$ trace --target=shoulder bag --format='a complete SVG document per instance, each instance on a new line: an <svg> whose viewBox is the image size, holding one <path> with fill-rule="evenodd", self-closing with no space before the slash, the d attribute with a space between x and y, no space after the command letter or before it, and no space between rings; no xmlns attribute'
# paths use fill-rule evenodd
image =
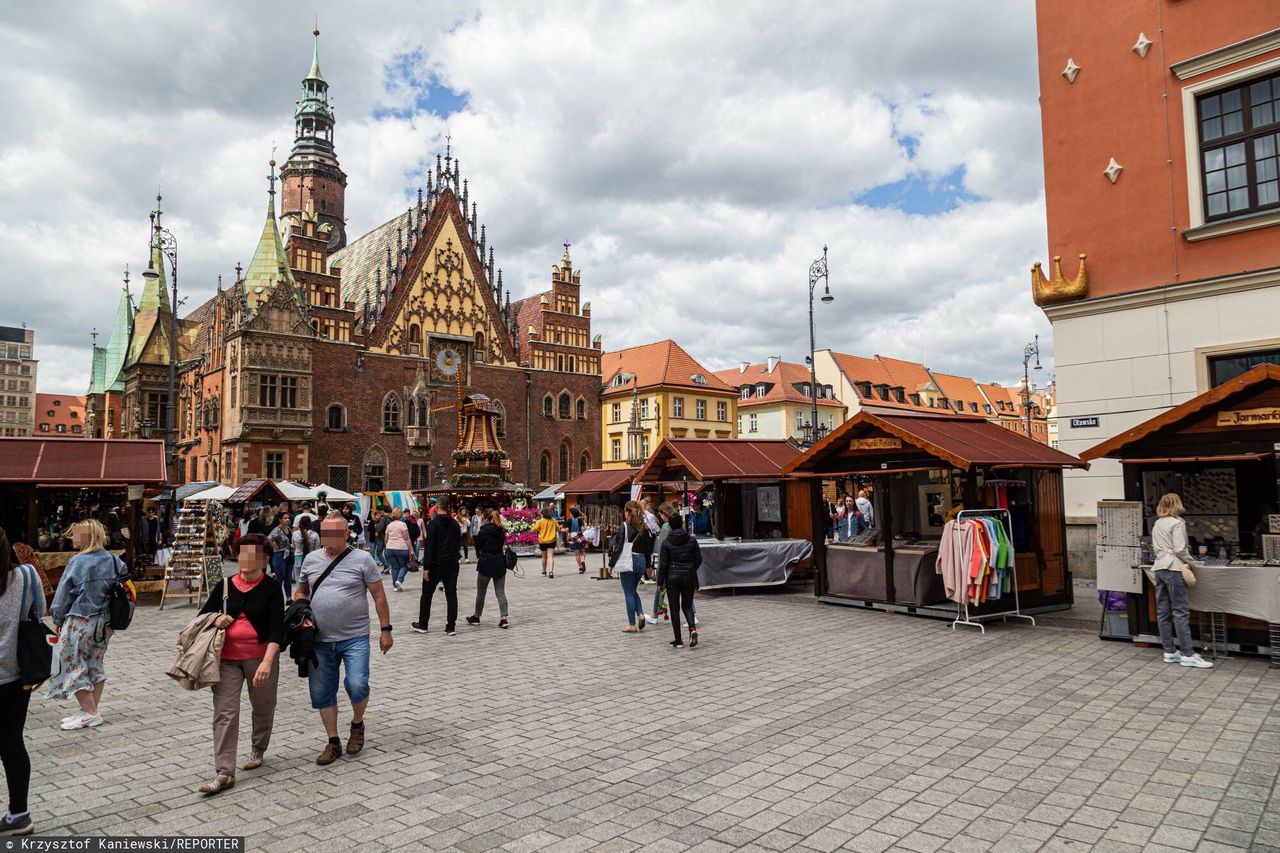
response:
<svg viewBox="0 0 1280 853"><path fill-rule="evenodd" d="M352 550L349 546L331 562L309 590L309 595L307 601L309 606L322 583ZM314 610L313 613L313 624L317 632L319 631L319 626L314 624Z"/></svg>
<svg viewBox="0 0 1280 853"><path fill-rule="evenodd" d="M1188 588L1196 586L1197 580L1190 566L1183 562L1179 561L1179 569L1185 584Z"/></svg>
<svg viewBox="0 0 1280 853"><path fill-rule="evenodd" d="M17 660L21 685L24 690L30 692L35 690L51 676L53 648L59 638L43 621L43 615L38 605L38 599L34 586L39 580L31 581L36 572L31 565L22 564L17 567L22 577L23 586L21 602L25 602L29 587L32 595L31 604L26 613L26 617L19 622L17 637Z"/></svg>

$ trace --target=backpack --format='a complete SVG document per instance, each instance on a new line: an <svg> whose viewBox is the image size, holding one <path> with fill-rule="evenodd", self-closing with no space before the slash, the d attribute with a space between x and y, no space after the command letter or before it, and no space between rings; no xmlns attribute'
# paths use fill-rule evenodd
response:
<svg viewBox="0 0 1280 853"><path fill-rule="evenodd" d="M113 581L109 591L108 610L108 625L114 631L122 631L128 628L131 623L134 614L136 602L136 594L126 572L124 576Z"/></svg>

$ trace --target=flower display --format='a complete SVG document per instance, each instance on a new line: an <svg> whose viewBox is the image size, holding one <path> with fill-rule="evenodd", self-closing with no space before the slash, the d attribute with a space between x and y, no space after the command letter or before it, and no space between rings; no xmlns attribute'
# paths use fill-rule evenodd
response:
<svg viewBox="0 0 1280 853"><path fill-rule="evenodd" d="M531 546L537 544L537 537L532 528L534 523L541 514L535 509L510 507L501 511L506 538L506 545L516 545Z"/></svg>

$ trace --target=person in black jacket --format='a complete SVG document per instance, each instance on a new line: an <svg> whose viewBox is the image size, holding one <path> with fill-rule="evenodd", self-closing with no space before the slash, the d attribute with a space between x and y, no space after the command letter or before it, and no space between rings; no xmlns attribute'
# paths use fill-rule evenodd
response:
<svg viewBox="0 0 1280 853"><path fill-rule="evenodd" d="M506 534L503 527L500 511L492 510L486 523L482 525L475 537L477 581L477 590L474 614L465 618L468 623L474 625L479 624L485 601L487 588L491 579L500 610L499 628L508 628L508 603L505 593L505 578L507 570L504 552Z"/></svg>
<svg viewBox="0 0 1280 853"><path fill-rule="evenodd" d="M240 540L239 573L212 588L201 613L221 613L214 624L226 632L221 654L220 681L213 686L215 780L200 787L201 794L215 794L232 787L235 781L241 695L243 685L247 681L252 714L252 753L241 769L252 770L261 766L271 737L276 705L279 670L277 661L284 634L284 600L280 585L265 577L267 541L261 534L249 533Z"/></svg>
<svg viewBox="0 0 1280 853"><path fill-rule="evenodd" d="M698 586L697 572L702 560L698 543L684 528L684 520L677 512L667 520L672 530L663 543L660 554L657 584L666 588L670 615L675 637L671 644L676 650L684 647L680 619L682 611L689 626L690 636L689 647L697 647L698 636L693 607L693 599Z"/></svg>
<svg viewBox="0 0 1280 853"><path fill-rule="evenodd" d="M412 626L415 632L427 633L430 615L431 603L437 584L443 584L447 606L446 635L453 636L456 632L455 624L458 610L456 585L458 580L461 545L461 529L449 512L449 497L443 494L438 500L436 512L426 527L422 563L425 575L422 587L419 618Z"/></svg>

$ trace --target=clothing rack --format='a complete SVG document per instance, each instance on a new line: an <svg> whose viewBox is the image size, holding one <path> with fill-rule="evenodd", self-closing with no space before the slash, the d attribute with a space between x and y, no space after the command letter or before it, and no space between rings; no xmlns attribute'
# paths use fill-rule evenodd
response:
<svg viewBox="0 0 1280 853"><path fill-rule="evenodd" d="M1012 582L1014 606L1012 610L981 614L971 614L967 594L961 602L957 602L957 616L951 627L953 631L957 625L967 625L977 627L985 635L985 628L980 621L999 617L1007 621L1009 617L1028 620L1034 626L1036 621L1032 616L1021 614L1016 563L1015 558L1010 567ZM979 517L996 518L1003 526L1011 543L1013 533L1010 512L1006 509L961 510L956 516L957 521Z"/></svg>

